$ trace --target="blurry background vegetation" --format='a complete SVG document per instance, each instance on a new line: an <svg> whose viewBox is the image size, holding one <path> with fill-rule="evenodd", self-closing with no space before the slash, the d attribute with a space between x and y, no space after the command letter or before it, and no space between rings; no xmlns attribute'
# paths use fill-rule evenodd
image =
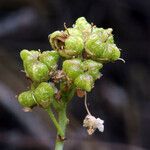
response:
<svg viewBox="0 0 150 150"><path fill-rule="evenodd" d="M44 50L51 49L48 40L48 34L59 29L63 29L63 23L66 22L67 26L71 26L78 17L85 16L89 22L92 22L98 26L106 28L111 27L114 29L115 40L117 44L122 50L122 56L126 61L126 65L119 61L112 64L107 64L102 71L104 76L96 82L95 87L88 96L89 107L92 113L97 117L101 117L105 122L105 133L96 132L93 136L88 136L85 129L82 126L82 121L86 114L82 99L75 97L69 107L68 114L70 121L65 148L69 150L127 150L146 150L150 149L150 72L150 0L144 0L88 0L84 1L78 0L0 0L0 150L44 150L53 149L55 134L55 130L48 117L42 110L38 108L34 109L32 113L24 113L16 100L15 95L26 89L29 82L25 77L24 73L20 71L23 67L19 54L20 50L24 48L29 49L39 49Z"/></svg>

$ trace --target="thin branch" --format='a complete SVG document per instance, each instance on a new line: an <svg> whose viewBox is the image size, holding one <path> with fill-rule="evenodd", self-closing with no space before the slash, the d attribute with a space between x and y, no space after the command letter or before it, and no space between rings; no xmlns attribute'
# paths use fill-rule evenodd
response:
<svg viewBox="0 0 150 150"><path fill-rule="evenodd" d="M87 103L87 93L85 91L85 96L84 103L86 110L87 111L88 115L92 115L91 114L88 108Z"/></svg>
<svg viewBox="0 0 150 150"><path fill-rule="evenodd" d="M44 110L48 113L48 114L53 122L57 130L58 134L62 137L64 137L64 133L62 129L61 128L61 127L55 117L51 109L52 108L48 108Z"/></svg>

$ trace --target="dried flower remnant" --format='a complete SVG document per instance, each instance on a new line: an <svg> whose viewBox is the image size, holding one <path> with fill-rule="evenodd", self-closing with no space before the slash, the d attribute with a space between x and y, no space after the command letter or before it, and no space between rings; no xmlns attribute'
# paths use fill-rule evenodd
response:
<svg viewBox="0 0 150 150"><path fill-rule="evenodd" d="M91 115L87 115L84 120L83 123L83 127L86 127L87 129L88 134L91 135L95 132L96 128L97 129L101 132L105 131L104 130L104 124L103 126L104 121L99 118L95 118L95 117Z"/></svg>
<svg viewBox="0 0 150 150"><path fill-rule="evenodd" d="M88 114L85 118L83 122L83 127L86 127L87 129L88 134L91 135L95 132L96 128L97 129L101 132L105 131L104 130L104 124L103 126L104 121L99 118L94 118L96 117L92 116L88 108L87 103L87 94L85 91L85 97L84 102L86 110Z"/></svg>

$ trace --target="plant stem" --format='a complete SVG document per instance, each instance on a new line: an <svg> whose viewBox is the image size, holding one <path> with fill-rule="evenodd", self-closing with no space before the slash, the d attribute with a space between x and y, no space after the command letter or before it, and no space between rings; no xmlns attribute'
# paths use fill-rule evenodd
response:
<svg viewBox="0 0 150 150"><path fill-rule="evenodd" d="M67 119L68 121L66 114L66 104L64 104L64 106L58 113L59 125L60 125L64 135L65 135L65 132L67 124ZM59 133L58 131L57 133L57 137L55 145L55 150L63 150L65 137L62 138Z"/></svg>
<svg viewBox="0 0 150 150"><path fill-rule="evenodd" d="M57 132L60 136L64 137L64 133L61 127L61 126L56 119L51 109L52 108L48 108L44 110L48 113L48 114L53 122L57 130Z"/></svg>

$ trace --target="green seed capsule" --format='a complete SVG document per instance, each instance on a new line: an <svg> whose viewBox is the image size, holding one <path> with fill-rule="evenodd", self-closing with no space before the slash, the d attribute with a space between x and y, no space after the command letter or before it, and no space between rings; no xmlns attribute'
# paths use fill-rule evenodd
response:
<svg viewBox="0 0 150 150"><path fill-rule="evenodd" d="M27 62L25 63L26 69L26 73L29 78L33 81L36 82L40 82L49 80L49 70L47 66L39 61L34 61L32 62Z"/></svg>
<svg viewBox="0 0 150 150"><path fill-rule="evenodd" d="M99 71L103 66L101 63L91 60L85 60L82 64L82 66L83 70L87 72L88 74L92 76L95 81L96 79L100 78L101 74Z"/></svg>
<svg viewBox="0 0 150 150"><path fill-rule="evenodd" d="M42 53L39 58L40 62L41 62L47 66L50 71L56 69L57 68L57 64L59 57L59 56L58 52L54 51L46 51L42 52Z"/></svg>
<svg viewBox="0 0 150 150"><path fill-rule="evenodd" d="M38 87L35 89L34 93L37 103L44 108L50 107L49 106L53 99L54 95L54 88L51 84L46 82L41 82L43 83L40 83Z"/></svg>
<svg viewBox="0 0 150 150"><path fill-rule="evenodd" d="M64 32L57 31L53 33L49 36L51 45L54 50L58 51L61 56L67 58L72 58L73 56L77 56L82 53L84 46L84 42L82 38L78 36L72 35L68 35L68 33Z"/></svg>
<svg viewBox="0 0 150 150"><path fill-rule="evenodd" d="M81 54L83 50L84 46L84 42L82 38L75 36L70 36L63 42L59 42L61 43L58 51L61 56L66 58L70 58L75 57ZM65 46L62 46L63 45Z"/></svg>
<svg viewBox="0 0 150 150"><path fill-rule="evenodd" d="M73 80L79 76L79 75L83 73L83 70L81 64L81 60L79 59L73 59L71 60L67 60L63 62L63 70L71 80Z"/></svg>
<svg viewBox="0 0 150 150"><path fill-rule="evenodd" d="M103 53L100 58L97 58L97 62L98 61L102 63L104 63L114 61L119 59L120 57L120 51L115 44L107 44L107 45Z"/></svg>
<svg viewBox="0 0 150 150"><path fill-rule="evenodd" d="M101 28L99 28L95 27L94 29L93 27L92 34L97 34L99 36L99 40L102 42L107 42L109 39L109 42L115 42L113 41L112 28L105 29Z"/></svg>
<svg viewBox="0 0 150 150"><path fill-rule="evenodd" d="M115 61L119 59L121 54L119 48L114 44L109 44L108 49L111 49L112 50L111 61Z"/></svg>
<svg viewBox="0 0 150 150"><path fill-rule="evenodd" d="M82 32L80 30L73 28L67 28L67 30L65 30L65 33L70 35L73 36L77 36L83 38Z"/></svg>
<svg viewBox="0 0 150 150"><path fill-rule="evenodd" d="M81 31L83 35L84 41L86 41L87 37L91 34L92 28L91 24L88 23L84 17L81 17L77 19L75 24L74 27L76 29L77 29Z"/></svg>
<svg viewBox="0 0 150 150"><path fill-rule="evenodd" d="M85 49L88 54L92 57L96 57L100 58L103 53L103 51L104 51L106 47L106 43L102 43L100 40L99 36L96 34L91 34L89 38L87 40L85 44Z"/></svg>
<svg viewBox="0 0 150 150"><path fill-rule="evenodd" d="M68 60L64 61L63 64L63 69L64 71L68 76L70 78L73 80L80 74L84 73L83 72L81 64L82 63L81 59L75 58L77 59Z"/></svg>
<svg viewBox="0 0 150 150"><path fill-rule="evenodd" d="M70 56L76 56L82 53L84 46L84 42L82 38L77 36L70 36L66 39L64 49L65 49L65 53ZM63 53L63 50L62 51Z"/></svg>
<svg viewBox="0 0 150 150"><path fill-rule="evenodd" d="M77 19L75 24L74 27L75 28L76 28L81 31L90 30L91 32L91 26L86 20L84 17L81 17Z"/></svg>
<svg viewBox="0 0 150 150"><path fill-rule="evenodd" d="M103 28L93 27L92 30L92 34L95 34L100 35L103 31L104 33L104 29Z"/></svg>
<svg viewBox="0 0 150 150"><path fill-rule="evenodd" d="M22 106L26 108L31 108L36 105L36 102L32 91L26 91L24 92L20 94L19 93L18 100L21 105Z"/></svg>
<svg viewBox="0 0 150 150"><path fill-rule="evenodd" d="M110 35L107 40L106 42L110 44L114 44L114 39L113 35Z"/></svg>
<svg viewBox="0 0 150 150"><path fill-rule="evenodd" d="M22 60L25 61L31 61L29 60L33 61L31 60L37 60L41 53L38 51L33 50L29 51L25 49L21 51L20 54Z"/></svg>
<svg viewBox="0 0 150 150"><path fill-rule="evenodd" d="M90 92L93 87L94 83L93 77L90 75L86 73L80 75L75 79L74 83L76 86L78 88L82 90L84 90L88 92Z"/></svg>

